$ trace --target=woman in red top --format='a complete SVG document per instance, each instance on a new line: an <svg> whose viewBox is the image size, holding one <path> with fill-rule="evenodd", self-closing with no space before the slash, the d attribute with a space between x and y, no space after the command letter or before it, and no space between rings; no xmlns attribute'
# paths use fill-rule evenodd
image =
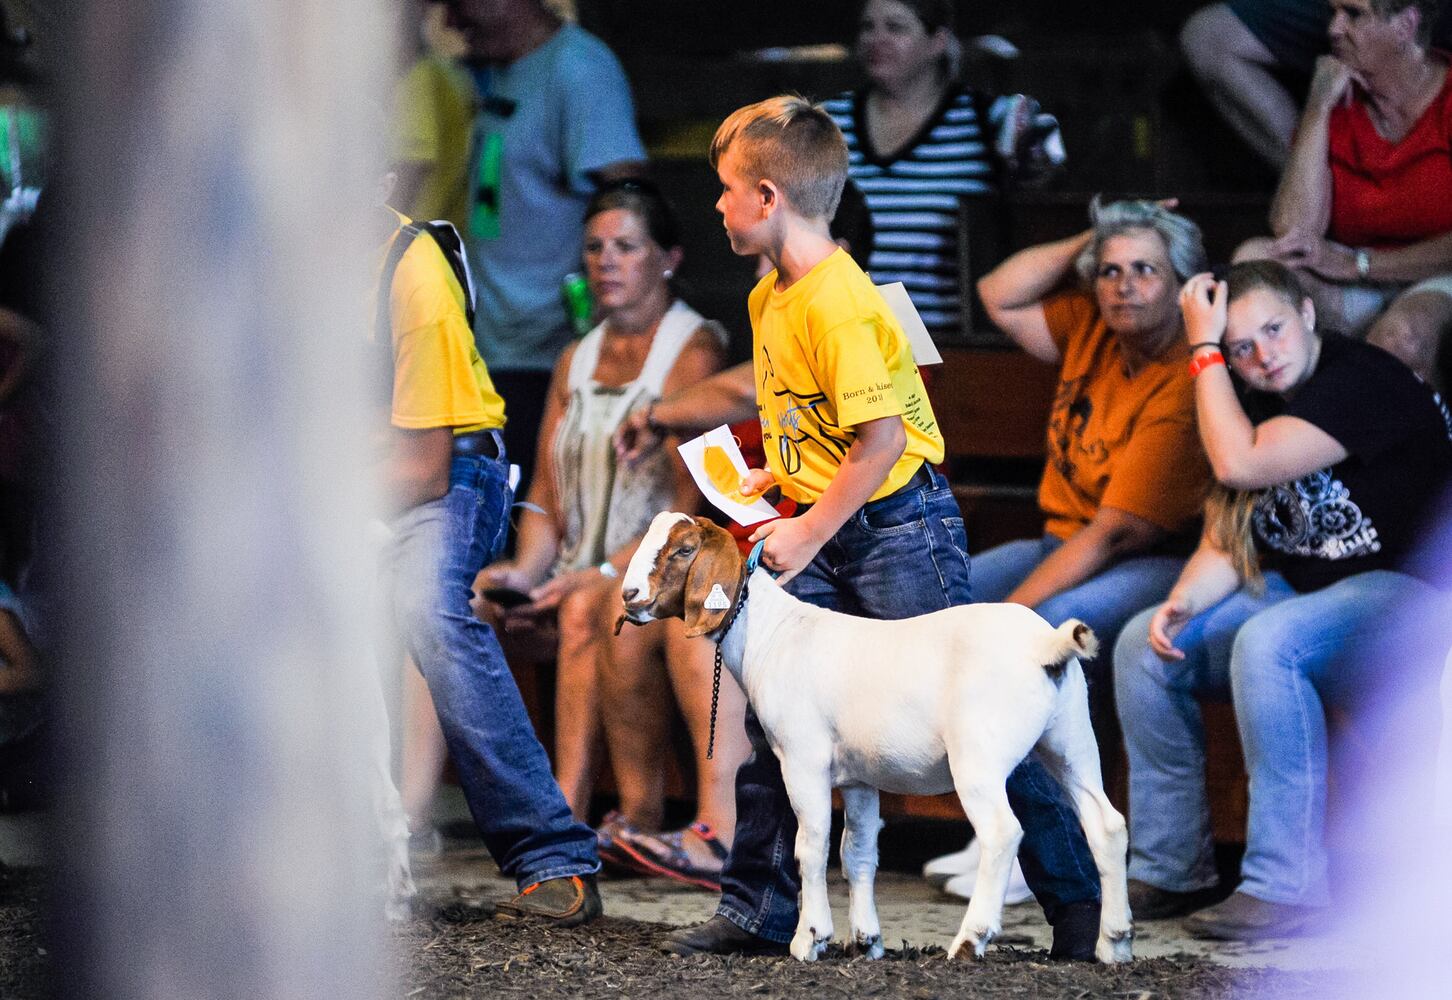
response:
<svg viewBox="0 0 1452 1000"><path fill-rule="evenodd" d="M1433 381L1441 332L1452 324L1452 83L1445 54L1429 49L1432 0L1334 0L1329 32L1332 54L1319 59L1288 164L1271 207L1270 222L1275 238L1251 240L1237 251L1236 260L1270 257L1295 268L1327 323L1388 349L1425 378Z"/></svg>

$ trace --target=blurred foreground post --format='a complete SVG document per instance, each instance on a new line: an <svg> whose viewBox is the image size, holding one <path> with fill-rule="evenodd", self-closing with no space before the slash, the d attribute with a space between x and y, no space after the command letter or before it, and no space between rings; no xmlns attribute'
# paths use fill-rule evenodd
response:
<svg viewBox="0 0 1452 1000"><path fill-rule="evenodd" d="M95 0L76 4L61 65L63 234L55 284L57 409L62 429L56 476L61 530L60 592L65 607L57 737L66 782L57 813L60 990L83 997L370 997L387 992L376 825L364 780L366 745L356 706L371 682L368 587L373 571L362 529L374 505L364 445L373 411L365 410L369 203L384 131L379 114L391 53L378 0Z"/></svg>

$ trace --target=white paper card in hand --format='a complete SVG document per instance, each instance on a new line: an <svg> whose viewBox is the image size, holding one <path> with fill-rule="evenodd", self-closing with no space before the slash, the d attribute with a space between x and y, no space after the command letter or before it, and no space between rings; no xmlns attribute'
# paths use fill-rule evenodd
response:
<svg viewBox="0 0 1452 1000"><path fill-rule="evenodd" d="M775 509L763 499L742 497L739 492L740 479L749 471L729 427L722 425L696 438L681 443L677 448L698 487L709 502L740 525L747 526L780 516Z"/></svg>
<svg viewBox="0 0 1452 1000"><path fill-rule="evenodd" d="M920 365L942 364L942 358L902 282L876 286L897 318L905 333L912 349L915 362Z"/></svg>

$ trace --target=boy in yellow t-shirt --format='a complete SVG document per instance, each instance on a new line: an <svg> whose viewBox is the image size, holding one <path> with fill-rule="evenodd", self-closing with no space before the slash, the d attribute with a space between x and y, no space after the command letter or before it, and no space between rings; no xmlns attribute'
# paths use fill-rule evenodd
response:
<svg viewBox="0 0 1452 1000"><path fill-rule="evenodd" d="M471 811L489 850L503 871L515 879L521 894L497 906L498 915L576 925L602 912L593 874L599 869L593 830L575 820L554 779L492 627L476 618L469 604L476 573L503 550L513 495L500 431L505 412L476 348L466 315L466 292L433 234L390 212L382 253L376 338L390 340L393 369L389 439L381 471L395 512L380 567L392 620L427 684Z"/></svg>
<svg viewBox="0 0 1452 1000"><path fill-rule="evenodd" d="M906 619L971 600L964 524L950 489L931 465L943 458L943 441L903 331L872 282L829 237L828 226L846 179L847 150L840 131L824 110L799 97L778 97L738 110L723 123L712 142L711 159L723 186L717 207L735 253L767 256L774 266L750 294L754 360L652 406L625 427L619 444L627 454L644 449L660 430L698 431L744 418L753 403L760 419L768 468L747 474L742 491L753 495L774 484L800 504L798 517L764 523L751 538L764 541L762 560L795 596L812 604L879 619ZM796 825L779 766L750 710L746 723L755 752L737 774L737 836L722 874L722 900L712 920L673 933L661 943L671 953L782 952L795 929L799 880L793 854ZM1010 801L1024 826L1024 869L1055 930L1054 957L1092 958L1098 930L1098 888L1095 867L1076 819L1040 764L1017 768L1009 782Z"/></svg>

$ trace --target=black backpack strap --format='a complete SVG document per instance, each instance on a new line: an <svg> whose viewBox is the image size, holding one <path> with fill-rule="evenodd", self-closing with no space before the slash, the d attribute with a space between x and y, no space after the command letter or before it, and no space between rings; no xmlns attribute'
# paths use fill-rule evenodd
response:
<svg viewBox="0 0 1452 1000"><path fill-rule="evenodd" d="M425 232L435 241L451 268L464 293L466 317L471 330L474 324L476 292L461 238L453 225L446 221L421 222L414 221L401 225L387 256L380 274L375 333L382 360L387 363L381 366L391 392L393 369L391 308L391 290L398 266L415 239Z"/></svg>
<svg viewBox="0 0 1452 1000"><path fill-rule="evenodd" d="M429 233L440 248L450 265L459 284L465 295L465 307L466 317L471 330L474 326L477 292L473 280L462 238L453 224L443 220L437 220L421 224L421 228Z"/></svg>
<svg viewBox="0 0 1452 1000"><path fill-rule="evenodd" d="M394 378L393 335L391 317L391 293L396 271L403 257L415 239L423 230L415 223L405 223L400 226L387 255L380 273L374 332L378 359L379 376L382 385L387 388L387 396L391 401Z"/></svg>
<svg viewBox="0 0 1452 1000"><path fill-rule="evenodd" d="M391 246L380 273L375 328L375 337L380 344L388 345L390 352L392 340L391 307L391 290L396 271L402 259L414 240L424 229L416 223L411 222L401 225Z"/></svg>

